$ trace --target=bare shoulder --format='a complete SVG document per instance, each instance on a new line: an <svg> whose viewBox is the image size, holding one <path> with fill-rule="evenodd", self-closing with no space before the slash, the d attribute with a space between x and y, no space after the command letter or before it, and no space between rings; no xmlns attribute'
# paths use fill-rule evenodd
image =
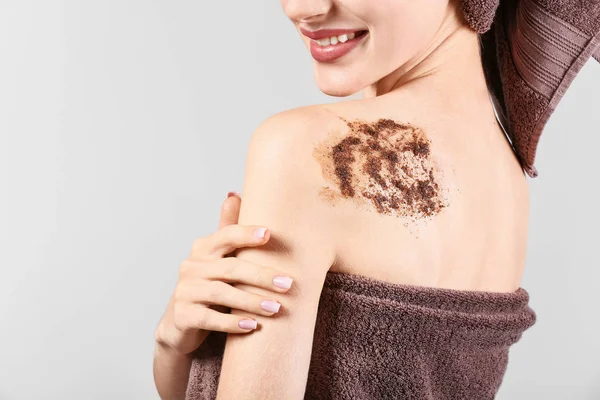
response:
<svg viewBox="0 0 600 400"><path fill-rule="evenodd" d="M263 189L265 211L295 225L295 237L313 235L306 249L326 249L327 261L335 260L330 270L355 273L393 282L475 289L483 287L503 290L514 285L523 254L526 229L527 200L515 182L522 178L501 131L488 118L461 114L447 109L443 103L403 97L394 101L374 100L348 101L297 108L274 115L261 124L252 138L248 158L250 174Z"/></svg>
<svg viewBox="0 0 600 400"><path fill-rule="evenodd" d="M443 182L443 169L435 158L430 137L422 127L397 116L398 112L393 116L380 109L373 111L370 101L346 101L329 105L323 104L297 108L279 113L269 118L259 126L252 139L250 153L267 157L291 178L296 186L301 185L302 196L309 196L312 204L323 211L331 214L333 209L341 212L348 217L347 211L366 211L380 216L401 217L414 220L434 216L442 211L447 204L447 189Z"/></svg>
<svg viewBox="0 0 600 400"><path fill-rule="evenodd" d="M333 260L333 249L331 215L317 195L323 182L319 166L311 155L314 136L323 131L330 117L318 107L309 106L284 111L269 117L257 127L251 137L247 152L239 223L263 225L271 230L272 238L267 244L273 254L283 252L295 259L310 259L313 265L322 272L327 271ZM253 251L249 249L244 252L249 255Z"/></svg>
<svg viewBox="0 0 600 400"><path fill-rule="evenodd" d="M269 117L258 126L253 134L249 145L247 157L247 168L250 163L262 165L266 168L271 168L279 180L279 184L284 185L291 190L295 187L295 196L301 196L305 200L317 201L317 197L320 186L324 183L321 167L313 154L319 143L342 128L341 121L331 112L327 108L319 105L294 108L280 112Z"/></svg>
<svg viewBox="0 0 600 400"><path fill-rule="evenodd" d="M261 146L263 150L268 150L263 147L269 148L277 154L282 154L281 150L294 150L293 156L302 156L304 150L312 144L314 140L327 134L330 128L335 124L336 120L335 115L330 112L327 107L320 105L310 105L286 110L275 114L266 119L258 126L253 135L251 141L251 146ZM286 158L289 158L289 153Z"/></svg>

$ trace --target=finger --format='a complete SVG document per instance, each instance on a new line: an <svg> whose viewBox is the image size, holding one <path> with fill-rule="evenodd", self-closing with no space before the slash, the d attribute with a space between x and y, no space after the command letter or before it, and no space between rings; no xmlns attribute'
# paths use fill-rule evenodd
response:
<svg viewBox="0 0 600 400"><path fill-rule="evenodd" d="M269 230L262 226L254 225L245 225L233 224L231 225L226 225L212 234L195 240L192 247L190 258L196 260L206 260L219 259L230 253L238 248L245 247L254 247L259 246L265 243L269 240L270 234ZM265 235L262 237L258 236L261 233Z"/></svg>
<svg viewBox="0 0 600 400"><path fill-rule="evenodd" d="M263 296L247 291L240 289L221 281L212 281L194 285L189 285L180 288L179 297L188 302L209 305L225 306L231 309L241 310L247 312L257 315L270 316L280 311L281 303L273 296Z"/></svg>
<svg viewBox="0 0 600 400"><path fill-rule="evenodd" d="M221 281L230 284L237 283L246 284L255 287L279 293L285 293L289 291L294 279L290 274L262 265L258 265L252 262L233 257L209 261L202 261L186 260L181 264L179 272L180 276L180 281L186 282L199 281Z"/></svg>
<svg viewBox="0 0 600 400"><path fill-rule="evenodd" d="M241 199L237 193L233 192L229 192L227 197L224 201L222 206L220 223L219 225L219 229L227 225L236 224L238 223L241 204ZM231 252L224 255L224 257L234 256L234 251Z"/></svg>
<svg viewBox="0 0 600 400"><path fill-rule="evenodd" d="M252 262L234 257L224 258L217 261L213 268L203 268L200 274L206 280L216 280L228 283L241 283L281 293L287 292L290 288L293 282L293 277L290 277L288 273L285 273L274 268L256 264Z"/></svg>
<svg viewBox="0 0 600 400"><path fill-rule="evenodd" d="M236 195L232 195L234 196L229 196L223 201L219 226L219 229L227 225L236 224L238 223L239 216L239 212L241 205L241 198Z"/></svg>
<svg viewBox="0 0 600 400"><path fill-rule="evenodd" d="M225 314L199 304L190 304L185 306L183 314L179 323L182 331L189 329L195 329L233 333L243 333L250 332L254 329L243 329L239 324L241 320L248 321L253 326L258 326L256 320L245 317L242 317L230 314Z"/></svg>

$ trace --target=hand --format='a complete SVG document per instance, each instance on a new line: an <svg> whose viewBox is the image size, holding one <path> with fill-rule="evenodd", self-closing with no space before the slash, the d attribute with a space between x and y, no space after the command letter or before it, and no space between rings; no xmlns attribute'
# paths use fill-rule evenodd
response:
<svg viewBox="0 0 600 400"><path fill-rule="evenodd" d="M255 320L229 314L229 309L233 308L264 316L275 315L274 311L266 311L261 308L261 302L268 300L256 294L238 289L228 283L243 283L271 290L277 293L286 293L289 288L280 288L273 282L284 283L289 280L286 275L272 268L256 264L230 256L237 248L261 246L269 240L270 234L267 228L262 238L256 238L255 233L260 226L243 226L237 224L242 199L235 195L228 195L222 206L219 230L207 236L195 240L189 257L180 264L178 283L166 311L155 332L155 338L157 342L175 350L181 354L189 354L199 347L211 331L218 331L232 333L248 333L257 327ZM244 321L240 327L240 321Z"/></svg>

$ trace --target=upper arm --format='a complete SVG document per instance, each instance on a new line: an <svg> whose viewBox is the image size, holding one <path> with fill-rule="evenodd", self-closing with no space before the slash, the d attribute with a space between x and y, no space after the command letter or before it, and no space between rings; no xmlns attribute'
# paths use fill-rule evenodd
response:
<svg viewBox="0 0 600 400"><path fill-rule="evenodd" d="M232 314L254 318L259 322L258 329L248 334L229 334L225 346L217 398L222 399L242 398L247 399L300 399L304 398L312 347L312 343L319 300L325 276L333 261L334 254L325 205L320 202L318 197L320 169L311 156L311 141L305 133L311 124L300 111L288 111L271 117L258 128L251 139L247 156L241 208L238 223L262 225L270 229L270 240L263 246L238 249L235 254L239 258L278 269L294 279L291 289L284 294L242 284L234 284L238 288L252 292L281 303L280 311L271 317L258 316L238 310L232 310Z"/></svg>

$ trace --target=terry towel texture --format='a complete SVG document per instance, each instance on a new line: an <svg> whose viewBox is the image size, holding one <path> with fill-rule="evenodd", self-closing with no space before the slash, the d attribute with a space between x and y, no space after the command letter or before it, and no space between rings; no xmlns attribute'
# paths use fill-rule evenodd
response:
<svg viewBox="0 0 600 400"><path fill-rule="evenodd" d="M536 315L529 305L529 294L522 288L510 293L480 292L398 285L358 275L328 272L320 299L305 398L310 400L377 399L427 400L432 399L493 399L500 386L507 366L509 347L520 339L523 332L535 323ZM186 399L215 399L226 335L221 332L212 332L196 353L192 366Z"/></svg>
<svg viewBox="0 0 600 400"><path fill-rule="evenodd" d="M462 0L462 10L468 24L481 35L483 45L482 60L490 89L497 100L513 147L521 165L528 175L533 178L539 175L534 163L539 140L545 125L575 77L586 62L593 56L600 63L600 0Z"/></svg>

